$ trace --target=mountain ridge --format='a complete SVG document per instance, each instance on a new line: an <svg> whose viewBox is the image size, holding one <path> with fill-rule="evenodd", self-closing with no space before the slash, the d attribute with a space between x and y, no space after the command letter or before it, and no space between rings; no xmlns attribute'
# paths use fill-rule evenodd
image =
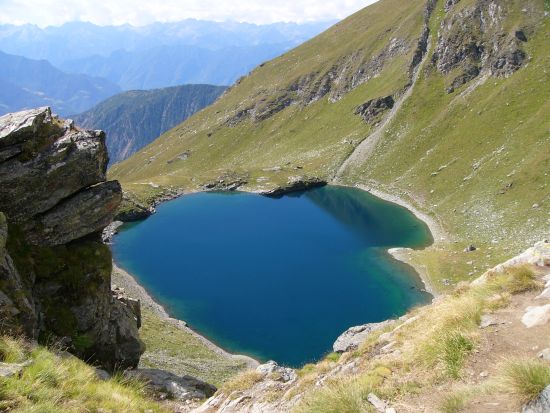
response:
<svg viewBox="0 0 550 413"><path fill-rule="evenodd" d="M0 51L0 63L3 69L0 75L0 80L4 85L0 91L0 114L41 106L52 106L56 112L65 115L82 111L91 107L100 101L119 92L121 88L105 79L79 74L68 74L52 66L47 60L34 60L15 55L11 55Z"/></svg>
<svg viewBox="0 0 550 413"><path fill-rule="evenodd" d="M125 159L154 140L163 133L180 123L193 114L214 102L227 88L222 86L202 85L183 85L169 88L143 91L139 90L129 91L111 97L85 112L71 117L77 124L88 129L100 129L105 131L107 135L106 141L111 164Z"/></svg>

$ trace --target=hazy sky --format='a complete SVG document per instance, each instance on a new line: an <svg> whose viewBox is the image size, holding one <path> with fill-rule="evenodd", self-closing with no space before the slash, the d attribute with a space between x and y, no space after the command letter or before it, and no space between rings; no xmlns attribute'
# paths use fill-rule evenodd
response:
<svg viewBox="0 0 550 413"><path fill-rule="evenodd" d="M87 21L102 25L120 24L129 23L135 25L142 25L158 21L175 21L187 18L222 21L228 20L249 22L262 24L283 21L302 22L307 21L341 19L377 0L0 0L0 23L10 23L14 24L31 23L41 26L58 25L70 21Z"/></svg>

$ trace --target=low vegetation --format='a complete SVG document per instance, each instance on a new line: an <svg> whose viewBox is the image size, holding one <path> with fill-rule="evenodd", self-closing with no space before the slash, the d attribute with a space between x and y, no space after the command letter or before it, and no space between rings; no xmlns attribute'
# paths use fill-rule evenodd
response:
<svg viewBox="0 0 550 413"><path fill-rule="evenodd" d="M254 370L247 370L238 374L223 384L221 390L226 394L231 394L235 392L247 389L253 387L257 383L262 380L263 376L262 374Z"/></svg>
<svg viewBox="0 0 550 413"><path fill-rule="evenodd" d="M142 316L144 321L139 335L146 345L146 351L140 360L140 366L148 368L160 368L181 375L187 374L213 384L219 386L246 368L245 362L238 359L230 359L217 353L209 348L194 335L177 327L170 321L163 319L150 310L144 309Z"/></svg>
<svg viewBox="0 0 550 413"><path fill-rule="evenodd" d="M523 402L528 402L534 400L550 383L550 365L540 360L526 359L511 359L502 364L499 384L503 390L515 395Z"/></svg>
<svg viewBox="0 0 550 413"><path fill-rule="evenodd" d="M24 366L20 373L7 377L0 377L0 411L28 413L34 412L47 413L73 413L107 411L114 412L164 412L164 409L149 397L142 382L126 379L119 375L105 381L99 379L94 368L74 357L66 354L58 354L43 347L34 347L21 340L5 337L0 337L0 357L3 362L24 362Z"/></svg>

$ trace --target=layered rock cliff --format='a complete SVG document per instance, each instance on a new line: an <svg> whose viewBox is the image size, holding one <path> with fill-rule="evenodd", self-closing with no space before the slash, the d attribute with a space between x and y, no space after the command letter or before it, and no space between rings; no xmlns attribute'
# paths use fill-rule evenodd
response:
<svg viewBox="0 0 550 413"><path fill-rule="evenodd" d="M110 251L101 241L100 232L111 222L123 195L118 181L106 181L106 170L108 159L103 132L79 130L72 123L55 118L48 107L0 116L0 296L1 332L20 333L44 343L57 343L80 357L97 363L108 369L131 367L136 366L145 347L138 337L138 315L134 306L113 296L111 289L112 260Z"/></svg>

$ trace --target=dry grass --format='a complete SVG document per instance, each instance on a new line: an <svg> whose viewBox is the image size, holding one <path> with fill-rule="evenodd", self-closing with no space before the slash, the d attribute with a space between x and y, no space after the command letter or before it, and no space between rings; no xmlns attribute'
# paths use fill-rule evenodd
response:
<svg viewBox="0 0 550 413"><path fill-rule="evenodd" d="M22 341L4 337L0 341L4 360L19 361L27 358L32 363L23 370L21 375L0 379L0 410L8 410L14 412L74 413L103 411L118 412L165 412L162 407L150 399L142 383L123 379L119 375L108 381L101 381L97 377L94 369L75 357L61 357L42 347L29 350L27 345Z"/></svg>
<svg viewBox="0 0 550 413"><path fill-rule="evenodd" d="M224 383L220 391L225 394L230 395L236 392L241 391L252 388L255 384L262 380L263 376L262 374L254 370L247 370L237 375L233 378Z"/></svg>
<svg viewBox="0 0 550 413"><path fill-rule="evenodd" d="M499 382L501 389L515 395L523 404L533 400L543 391L546 386L550 385L550 366L542 361L530 359L514 359L504 362L500 369Z"/></svg>

